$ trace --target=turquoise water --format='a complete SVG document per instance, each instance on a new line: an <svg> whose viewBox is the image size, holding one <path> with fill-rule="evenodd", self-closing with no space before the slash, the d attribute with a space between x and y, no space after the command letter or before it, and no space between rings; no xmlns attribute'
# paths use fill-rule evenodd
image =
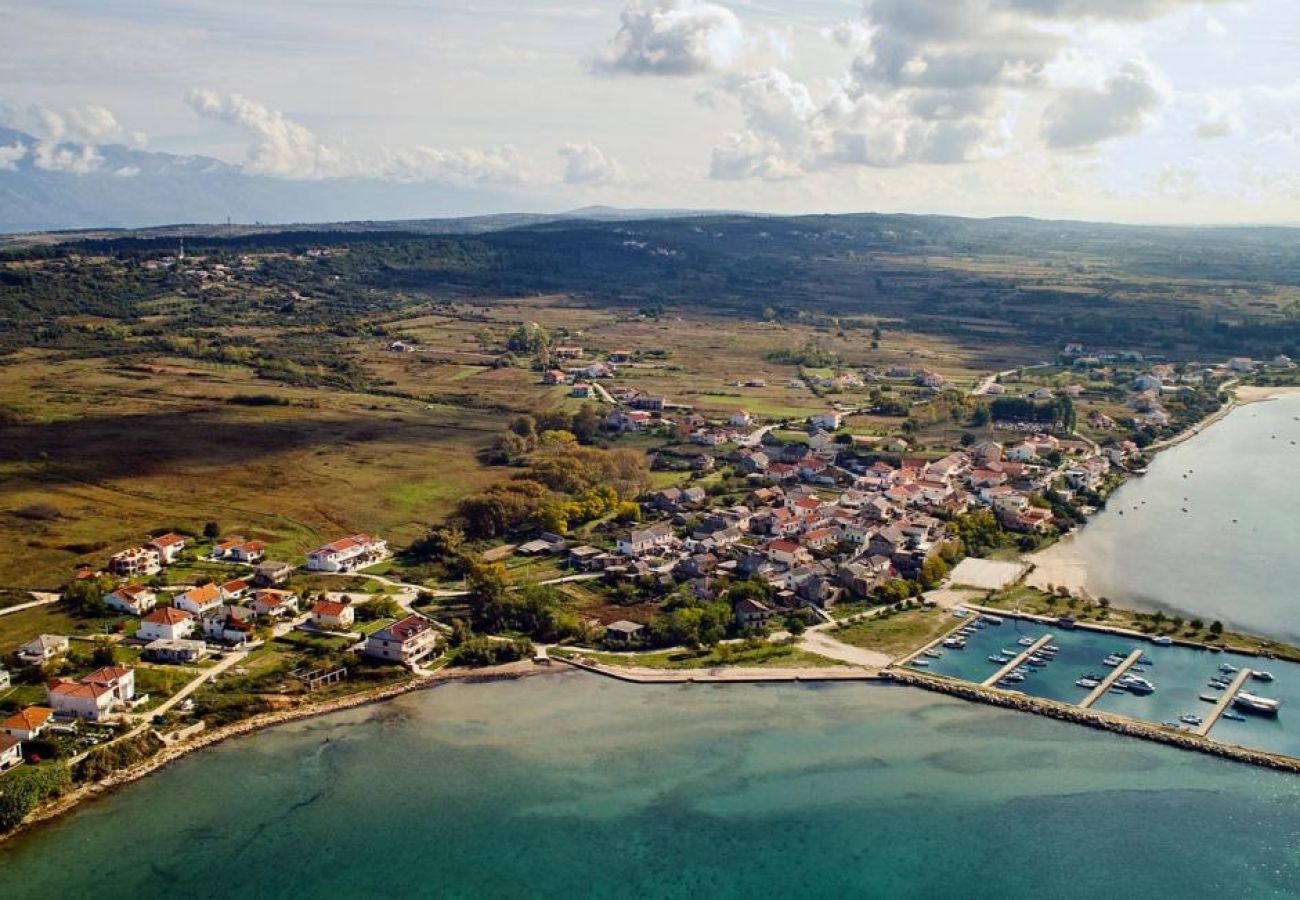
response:
<svg viewBox="0 0 1300 900"><path fill-rule="evenodd" d="M1170 610L1207 621L1220 619L1232 627L1300 643L1300 554L1296 551L1300 528L1300 395L1292 395L1239 408L1198 436L1157 456L1146 477L1133 479L1117 491L1103 513L1081 530L1073 545L1086 566L1089 591L1122 605Z"/></svg>
<svg viewBox="0 0 1300 900"><path fill-rule="evenodd" d="M1276 678L1270 683L1248 680L1242 689L1284 701L1276 719L1249 715L1244 723L1221 718L1209 733L1212 738L1228 743L1300 757L1300 665L1178 646L1159 647L1139 638L1080 630L1068 630L1007 617L1002 625L973 631L964 650L943 649L940 659L928 659L924 671L979 683L1003 667L987 658L1004 650L1020 652L1019 638L1037 638L1050 633L1059 653L1043 668L1031 668L1024 681L1010 687L1027 695L1077 704L1091 692L1074 684L1084 674L1108 675L1111 670L1101 662L1110 654L1125 656L1140 648L1149 662L1140 673L1157 687L1153 694L1105 693L1092 708L1153 723L1176 722L1182 714L1207 715L1214 705L1199 699L1201 695L1222 695L1208 685L1222 664L1268 671Z"/></svg>
<svg viewBox="0 0 1300 900"><path fill-rule="evenodd" d="M212 748L0 848L0 897L171 897L897 897L1296 896L1300 890L1300 779L1034 717L906 689L858 684L822 686L633 686L572 672L512 682L446 686L383 704L298 723Z"/></svg>

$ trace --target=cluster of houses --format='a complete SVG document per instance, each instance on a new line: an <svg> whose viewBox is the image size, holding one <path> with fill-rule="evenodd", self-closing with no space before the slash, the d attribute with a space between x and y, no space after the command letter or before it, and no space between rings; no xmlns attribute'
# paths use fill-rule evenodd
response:
<svg viewBox="0 0 1300 900"><path fill-rule="evenodd" d="M688 582L700 596L711 596L710 579L718 575L763 579L773 587L777 606L828 608L844 597L865 598L890 579L917 579L927 559L941 552L952 537L946 524L952 517L981 507L990 510L1005 529L1027 533L1043 533L1056 525L1052 511L1034 498L1051 489L1065 496L1099 487L1113 464L1123 464L1138 452L1133 445L1117 445L1097 454L1089 443L1036 433L1008 447L990 440L937 459L903 459L900 464L839 459L845 446L832 441L782 448L741 448L731 456L753 486L741 504L719 505L700 487L672 488L652 493L642 505L656 520L623 534L610 552L591 546L566 548L570 565L588 571L603 571L609 580L653 578L667 585ZM756 625L777 611L755 600L745 600L733 610L741 626ZM606 634L609 640L629 639L628 623L616 623L626 635Z"/></svg>

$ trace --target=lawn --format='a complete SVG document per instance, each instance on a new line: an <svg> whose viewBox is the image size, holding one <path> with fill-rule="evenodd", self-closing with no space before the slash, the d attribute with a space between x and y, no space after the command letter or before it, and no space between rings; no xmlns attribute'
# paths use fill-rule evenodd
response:
<svg viewBox="0 0 1300 900"><path fill-rule="evenodd" d="M115 623L128 621L125 617L87 617L79 615L67 604L60 602L0 616L0 656L5 656L14 651L22 644L41 634L46 633L70 636L100 634L113 627Z"/></svg>
<svg viewBox="0 0 1300 900"><path fill-rule="evenodd" d="M837 640L855 646L884 653L892 658L898 658L918 649L961 624L946 609L935 607L887 613L867 618L855 624L833 626L829 634Z"/></svg>

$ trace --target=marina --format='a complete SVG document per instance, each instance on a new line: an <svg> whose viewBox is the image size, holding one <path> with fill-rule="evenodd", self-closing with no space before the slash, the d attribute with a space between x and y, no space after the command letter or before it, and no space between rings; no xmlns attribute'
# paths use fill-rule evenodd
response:
<svg viewBox="0 0 1300 900"><path fill-rule="evenodd" d="M917 673L951 679L1034 699L1050 700L1072 705L1083 711L1122 717L1253 750L1300 758L1300 724L1291 721L1300 709L1300 664L1273 659L1264 662L1253 657L1092 628L1051 628L1041 621L1004 614L996 617L998 625L974 611L938 643L948 648Z"/></svg>

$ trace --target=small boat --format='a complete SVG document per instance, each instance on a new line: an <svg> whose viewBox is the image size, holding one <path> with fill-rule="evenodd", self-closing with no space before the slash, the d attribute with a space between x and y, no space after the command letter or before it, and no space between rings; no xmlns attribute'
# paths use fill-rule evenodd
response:
<svg viewBox="0 0 1300 900"><path fill-rule="evenodd" d="M1044 667L1048 664L1046 660L1037 659L1031 657L1028 661L1028 665L1039 668Z"/></svg>
<svg viewBox="0 0 1300 900"><path fill-rule="evenodd" d="M1036 639L1028 636L1026 636L1019 639L1017 643L1023 647L1028 647L1033 645L1036 641Z"/></svg>
<svg viewBox="0 0 1300 900"><path fill-rule="evenodd" d="M1276 716L1281 704L1279 700L1249 693L1244 691L1238 693L1233 700L1233 707L1248 712L1269 716Z"/></svg>
<svg viewBox="0 0 1300 900"><path fill-rule="evenodd" d="M975 628L983 630L987 627L983 620L976 620L974 624Z"/></svg>
<svg viewBox="0 0 1300 900"><path fill-rule="evenodd" d="M949 637L942 642L943 646L950 649L963 649L966 645L965 639L958 637Z"/></svg>
<svg viewBox="0 0 1300 900"><path fill-rule="evenodd" d="M1050 644L1042 648L1040 652L1047 652L1054 653L1059 652L1060 649L1058 645Z"/></svg>
<svg viewBox="0 0 1300 900"><path fill-rule="evenodd" d="M1274 677L1270 672L1264 671L1252 671L1251 676L1253 679L1264 682L1270 682L1274 681Z"/></svg>
<svg viewBox="0 0 1300 900"><path fill-rule="evenodd" d="M910 662L911 666L920 668L924 668L930 666L930 661L923 659L915 659Z"/></svg>
<svg viewBox="0 0 1300 900"><path fill-rule="evenodd" d="M1201 694L1198 699L1205 702L1213 703L1217 703L1220 698L1214 695L1210 694Z"/></svg>
<svg viewBox="0 0 1300 900"><path fill-rule="evenodd" d="M999 652L1003 655L1012 658L1019 656L1023 651L1003 648Z"/></svg>
<svg viewBox="0 0 1300 900"><path fill-rule="evenodd" d="M1179 717L1179 721L1187 725L1198 726L1203 723L1203 719L1201 716L1193 714L1184 714Z"/></svg>
<svg viewBox="0 0 1300 900"><path fill-rule="evenodd" d="M1154 661L1150 658L1142 654L1137 661L1136 664L1144 666L1149 666L1154 665Z"/></svg>
<svg viewBox="0 0 1300 900"><path fill-rule="evenodd" d="M1176 729L1180 727L1178 723L1170 721L1166 721L1161 723L1162 727L1172 728Z"/></svg>
<svg viewBox="0 0 1300 900"><path fill-rule="evenodd" d="M1126 674L1117 681L1118 686L1134 694L1143 695L1149 694L1155 691L1155 686L1148 680L1139 676L1128 675Z"/></svg>
<svg viewBox="0 0 1300 900"><path fill-rule="evenodd" d="M1166 635L1163 635L1152 638L1151 642L1156 646L1167 647L1172 646L1173 642L1172 638Z"/></svg>
<svg viewBox="0 0 1300 900"><path fill-rule="evenodd" d="M1233 721L1244 722L1246 721L1246 717L1238 713L1230 711L1225 711L1220 718L1228 719Z"/></svg>
<svg viewBox="0 0 1300 900"><path fill-rule="evenodd" d="M1115 654L1111 654L1102 661L1104 666L1113 667L1117 667L1124 661L1124 657Z"/></svg>
<svg viewBox="0 0 1300 900"><path fill-rule="evenodd" d="M923 655L929 658L934 659L942 658L943 654L942 651L934 649L928 649L923 652Z"/></svg>
<svg viewBox="0 0 1300 900"><path fill-rule="evenodd" d="M997 664L1005 664L1009 662L1010 658L1000 655L990 655L987 659L989 662Z"/></svg>
<svg viewBox="0 0 1300 900"><path fill-rule="evenodd" d="M1083 688L1090 689L1098 687L1101 681L1091 678L1081 678L1075 682L1076 686Z"/></svg>
<svg viewBox="0 0 1300 900"><path fill-rule="evenodd" d="M997 626L1001 626L1004 622L1003 618L993 615L986 614L981 618L990 625Z"/></svg>
<svg viewBox="0 0 1300 900"><path fill-rule="evenodd" d="M1113 686L1108 689L1108 693L1115 694L1124 694L1125 692L1123 689Z"/></svg>
<svg viewBox="0 0 1300 900"><path fill-rule="evenodd" d="M1207 684L1208 688L1209 687L1216 690L1222 690L1226 689L1227 685L1217 681L1212 681Z"/></svg>
<svg viewBox="0 0 1300 900"><path fill-rule="evenodd" d="M958 607L952 610L952 616L957 618L961 618L963 619L967 617L968 611L962 608Z"/></svg>
<svg viewBox="0 0 1300 900"><path fill-rule="evenodd" d="M1127 671L1139 674L1143 673L1147 671L1146 667L1134 664L1131 668Z"/></svg>
<svg viewBox="0 0 1300 900"><path fill-rule="evenodd" d="M1227 663L1224 663L1219 666L1219 671L1227 673L1235 673L1238 671L1237 667Z"/></svg>

